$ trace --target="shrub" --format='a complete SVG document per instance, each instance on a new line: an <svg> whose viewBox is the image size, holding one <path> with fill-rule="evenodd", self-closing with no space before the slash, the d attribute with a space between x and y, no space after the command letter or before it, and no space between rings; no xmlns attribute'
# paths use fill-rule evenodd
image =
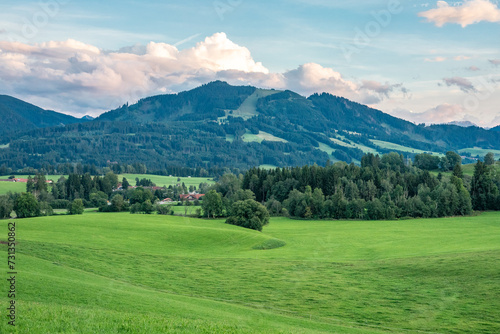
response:
<svg viewBox="0 0 500 334"><path fill-rule="evenodd" d="M84 210L84 205L82 199L76 199L69 205L68 212L71 215L83 214Z"/></svg>

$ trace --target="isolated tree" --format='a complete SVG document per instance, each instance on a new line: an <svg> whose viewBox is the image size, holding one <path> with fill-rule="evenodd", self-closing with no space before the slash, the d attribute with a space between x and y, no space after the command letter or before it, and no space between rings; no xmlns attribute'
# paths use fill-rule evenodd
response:
<svg viewBox="0 0 500 334"><path fill-rule="evenodd" d="M269 223L269 214L265 206L259 203L254 200L249 199L244 201L238 201L233 204L230 217L226 221L227 224L235 225L250 229L253 229L261 232L263 227Z"/></svg>
<svg viewBox="0 0 500 334"><path fill-rule="evenodd" d="M15 201L14 206L14 210L18 218L24 218L35 217L40 216L40 207L38 202L32 193L22 193Z"/></svg>
<svg viewBox="0 0 500 334"><path fill-rule="evenodd" d="M216 191L214 190L210 190L203 198L203 203L202 207L204 212L206 213L208 218L211 216L214 218L218 216L222 215L223 209L222 195Z"/></svg>
<svg viewBox="0 0 500 334"><path fill-rule="evenodd" d="M487 165L494 165L495 163L495 158L493 153L490 152L486 154L484 158L484 164Z"/></svg>
<svg viewBox="0 0 500 334"><path fill-rule="evenodd" d="M84 205L82 199L77 198L71 202L68 209L68 213L71 215L76 215L83 214L84 210Z"/></svg>

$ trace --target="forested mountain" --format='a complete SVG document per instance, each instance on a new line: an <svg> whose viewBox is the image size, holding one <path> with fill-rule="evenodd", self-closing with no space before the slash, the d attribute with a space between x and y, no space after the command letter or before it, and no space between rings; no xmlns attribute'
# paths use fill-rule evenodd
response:
<svg viewBox="0 0 500 334"><path fill-rule="evenodd" d="M0 118L3 125L0 129L0 135L10 132L47 127L51 127L56 126L75 123L80 123L86 121L86 119L79 119L72 116L63 114L48 110L45 110L33 105L13 97L5 95L0 95Z"/></svg>
<svg viewBox="0 0 500 334"><path fill-rule="evenodd" d="M266 90L248 86L232 86L224 82L216 81L186 92L175 94L153 96L108 112L89 122L49 128L31 129L3 134L0 138L0 163L12 168L35 167L45 164L73 163L78 162L101 166L116 162L121 164L144 163L151 169L163 169L174 166L182 166L207 169L216 166L247 168L260 165L281 166L295 166L316 163L324 166L327 160L359 163L364 153L386 153L394 150L412 158L416 153L431 152L439 154L452 150L466 154L469 148L496 149L500 148L500 132L476 127L465 128L454 125L437 125L431 126L417 125L343 98L324 93L313 95L307 98L290 91Z"/></svg>

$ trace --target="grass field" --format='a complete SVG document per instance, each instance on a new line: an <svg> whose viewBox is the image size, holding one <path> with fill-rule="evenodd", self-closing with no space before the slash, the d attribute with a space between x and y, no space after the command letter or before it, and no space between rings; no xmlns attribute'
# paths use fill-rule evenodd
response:
<svg viewBox="0 0 500 334"><path fill-rule="evenodd" d="M14 192L12 193L19 192L25 192L26 190L26 183L16 182L0 182L0 195L3 195L8 193L9 192Z"/></svg>
<svg viewBox="0 0 500 334"><path fill-rule="evenodd" d="M182 217L185 213L186 206L181 206L173 205L172 208L174 212L175 215L182 215ZM201 206L196 206L192 205L187 207L187 213L188 215L195 214L197 209L201 208Z"/></svg>
<svg viewBox="0 0 500 334"><path fill-rule="evenodd" d="M479 148L475 147L476 148L467 148L459 150L459 153L463 153L466 152L471 153L471 154L473 157L478 156L482 158L484 158L485 155L490 152L494 154L495 155L495 159L497 162L500 158L500 150L484 149Z"/></svg>
<svg viewBox="0 0 500 334"><path fill-rule="evenodd" d="M424 153L431 153L440 157L445 156L442 154L433 152L429 152L409 147L404 146L389 142L377 140L370 139L370 141L374 143L376 145L384 149L400 151L401 152L406 152L419 154Z"/></svg>
<svg viewBox="0 0 500 334"><path fill-rule="evenodd" d="M239 117L244 118L242 119L247 120L259 114L256 109L257 102L261 98L266 97L280 92L281 91L272 90L258 89L244 101L238 109L233 111L227 110L225 116L219 118L219 122L225 120L228 116Z"/></svg>
<svg viewBox="0 0 500 334"><path fill-rule="evenodd" d="M18 243L16 247L17 283L17 325L13 333L161 333L437 333L499 333L500 326L500 213L488 213L474 217L381 222L355 221L296 221L283 218L273 219L263 233L223 224L223 220L211 221L171 216L87 213L82 216L61 216L16 220ZM6 280L0 286L0 305L7 305ZM7 221L1 221L4 236L0 235L0 240L7 240ZM3 315L0 332L11 332ZM0 253L6 260L6 248L2 246ZM279 248L263 249L286 244Z"/></svg>
<svg viewBox="0 0 500 334"><path fill-rule="evenodd" d="M184 182L187 187L191 185L198 187L200 183L204 182L210 184L215 183L212 178L206 178L190 177L192 178L185 177L181 177L179 182L178 177L174 176L170 177L171 176L167 176L144 174L122 174L117 177L121 183L123 177L127 178L127 179L131 185L135 185L135 178L143 179L144 178L149 179L159 187L166 186L174 185Z"/></svg>
<svg viewBox="0 0 500 334"><path fill-rule="evenodd" d="M120 183L123 177L126 177L130 184L135 186L135 178L137 177L141 179L144 178L151 179L156 185L161 187L164 186L177 185L175 184L184 182L187 187L191 185L198 187L200 183L205 182L209 184L213 184L214 182L212 178L202 178L194 177L190 178L186 177L182 177L180 182L177 181L178 177L161 176L157 175L145 174L124 174L118 176ZM13 192L26 192L26 183L0 182L0 195L3 195L10 191ZM62 176L60 175L47 175L46 178L55 182ZM10 176L0 176L0 179L6 179ZM16 175L16 177L27 178L27 176L20 176Z"/></svg>
<svg viewBox="0 0 500 334"><path fill-rule="evenodd" d="M288 142L287 140L280 138L266 132L260 131L259 130L259 134L253 134L249 132L248 132L242 136L242 140L245 142L256 142L260 143L265 140L270 141L284 142L284 143Z"/></svg>
<svg viewBox="0 0 500 334"><path fill-rule="evenodd" d="M361 144L355 143L351 141L351 144L349 144L345 142L335 138L330 138L333 142L341 146L352 148L357 148L361 150L365 153L380 154L376 149L369 147L366 146ZM345 137L338 135L337 136L343 139L345 139Z"/></svg>

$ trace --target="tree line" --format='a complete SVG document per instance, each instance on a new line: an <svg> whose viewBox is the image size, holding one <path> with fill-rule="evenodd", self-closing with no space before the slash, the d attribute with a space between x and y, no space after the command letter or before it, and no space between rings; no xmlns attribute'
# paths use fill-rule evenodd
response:
<svg viewBox="0 0 500 334"><path fill-rule="evenodd" d="M206 194L196 215L208 218L227 218L227 223L260 230L269 222L269 216L286 216L303 219L358 219L377 220L382 219L421 218L468 215L475 210L500 210L500 173L489 157L475 164L473 176L464 175L458 155L449 153L440 160L446 163L448 173L432 173L409 163L401 154L391 153L382 156L367 154L362 157L360 166L340 162L322 167L316 165L299 167L267 169L253 168L242 174L227 173L220 177L214 185L200 184L198 191ZM176 198L179 194L194 190L182 185L154 190L139 186L154 184L148 179L135 179L139 188L117 191L113 191L118 184L118 177L111 171L104 176L70 174L68 178L60 178L48 193L44 175L38 175L27 183L27 193L16 197L9 208L7 196L0 197L0 215L6 216L17 203L29 202L27 198L17 200L23 196L34 198L39 204L39 214L52 208L67 207L70 213L83 206L99 207L101 211L129 211L133 213L151 213L155 211L161 214L171 214L170 207L154 207L155 200L167 197ZM126 187L128 181L124 178L121 183Z"/></svg>

